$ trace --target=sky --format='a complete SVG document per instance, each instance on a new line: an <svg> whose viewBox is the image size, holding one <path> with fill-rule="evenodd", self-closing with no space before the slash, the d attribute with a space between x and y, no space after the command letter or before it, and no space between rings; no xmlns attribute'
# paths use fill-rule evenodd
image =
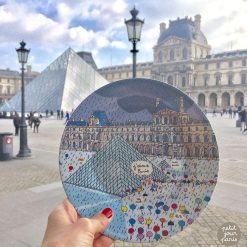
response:
<svg viewBox="0 0 247 247"><path fill-rule="evenodd" d="M241 49L247 49L247 0L172 0L168 1L162 0L138 0L134 1L128 0L17 0L0 0L0 54L1 60L0 69L19 70L19 66L15 48L19 48L19 41L24 40L27 44L27 48L31 49L29 56L28 64L32 66L33 70L39 72L43 70L69 47L76 51L88 51L92 53L98 68L131 63L132 57L130 52L132 45L128 40L124 20L132 18L129 12L134 6L140 11L138 17L145 20L142 32L141 40L137 45L138 52L137 57L137 62L153 62L153 48L157 43L159 35L159 24L164 21L168 27L169 21L187 16L193 18L197 14L201 14L201 28L212 48L212 53Z"/></svg>

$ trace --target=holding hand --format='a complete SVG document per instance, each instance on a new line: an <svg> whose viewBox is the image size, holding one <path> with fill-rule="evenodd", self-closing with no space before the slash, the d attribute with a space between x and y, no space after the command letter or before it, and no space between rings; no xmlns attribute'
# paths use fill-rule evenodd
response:
<svg viewBox="0 0 247 247"><path fill-rule="evenodd" d="M52 211L48 218L48 223L44 238L43 240L42 247L108 247L113 243L113 239L110 238L102 234L102 233L108 226L113 216L113 211L109 208L104 209L101 213L99 213L91 218L80 218L77 213L75 209L68 199L66 199L59 206Z"/></svg>

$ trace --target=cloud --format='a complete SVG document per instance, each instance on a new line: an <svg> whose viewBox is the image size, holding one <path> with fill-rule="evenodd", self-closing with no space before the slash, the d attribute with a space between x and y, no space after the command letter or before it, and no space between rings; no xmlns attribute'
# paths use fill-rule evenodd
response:
<svg viewBox="0 0 247 247"><path fill-rule="evenodd" d="M112 41L110 44L110 46L116 48L120 49L124 49L127 48L126 43L123 43L125 42L114 40L116 41Z"/></svg>
<svg viewBox="0 0 247 247"><path fill-rule="evenodd" d="M133 7L133 2L129 0L110 0L106 1L98 0L79 0L75 1L65 0L7 0L0 5L0 52L2 56L6 58L2 63L2 67L11 65L13 58L9 58L15 53L15 48L20 40L24 39L32 50L32 63L40 69L42 63L44 68L54 59L70 46L76 50L87 50L92 52L95 56L96 62L101 66L107 66L111 64L131 63L131 55L129 51L132 45L128 42L124 19L128 19L131 17L129 12ZM137 61L152 61L153 57L153 53L152 48L157 42L159 35L159 26L160 22L166 22L168 27L169 19L175 20L178 16L182 18L186 16L194 17L195 14L202 14L201 28L214 52L218 52L233 49L247 49L247 33L246 20L247 6L246 1L242 0L229 1L221 0L197 0L185 1L179 0L169 1L165 3L163 0L150 1L142 0L136 0L135 7L140 11L138 17L145 20L141 40L137 46L139 52L137 55ZM109 50L111 55L112 59L105 59L105 56L110 57Z"/></svg>

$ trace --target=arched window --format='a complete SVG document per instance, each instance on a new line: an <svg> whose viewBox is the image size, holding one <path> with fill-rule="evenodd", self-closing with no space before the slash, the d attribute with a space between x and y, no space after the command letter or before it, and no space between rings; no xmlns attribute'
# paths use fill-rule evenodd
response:
<svg viewBox="0 0 247 247"><path fill-rule="evenodd" d="M201 93L198 95L198 103L200 107L205 107L205 95Z"/></svg>

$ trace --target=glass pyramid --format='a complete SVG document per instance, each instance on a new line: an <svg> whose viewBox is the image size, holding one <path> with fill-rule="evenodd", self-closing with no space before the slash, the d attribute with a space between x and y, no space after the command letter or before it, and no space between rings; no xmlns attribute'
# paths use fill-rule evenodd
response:
<svg viewBox="0 0 247 247"><path fill-rule="evenodd" d="M141 181L150 178L155 181L163 181L164 177L163 173L156 167L153 164L153 171L151 175L140 176L136 176L133 172L131 168L132 163L136 161L146 161L152 164L148 159L136 150L133 146L126 142L122 137L116 136L107 143L106 143L104 147L91 158L81 167L64 182L67 183L88 188L97 190L111 194L116 195L121 197L123 193L126 189L135 189L141 185Z"/></svg>
<svg viewBox="0 0 247 247"><path fill-rule="evenodd" d="M70 111L78 106L81 102L84 99L95 90L108 83L94 68L87 63L74 51L70 48L69 48L53 62L39 75L25 87L25 106L26 112L34 111L41 112L48 110L58 111L56 110L61 109L65 111ZM0 107L0 111L21 111L21 90L7 102Z"/></svg>

